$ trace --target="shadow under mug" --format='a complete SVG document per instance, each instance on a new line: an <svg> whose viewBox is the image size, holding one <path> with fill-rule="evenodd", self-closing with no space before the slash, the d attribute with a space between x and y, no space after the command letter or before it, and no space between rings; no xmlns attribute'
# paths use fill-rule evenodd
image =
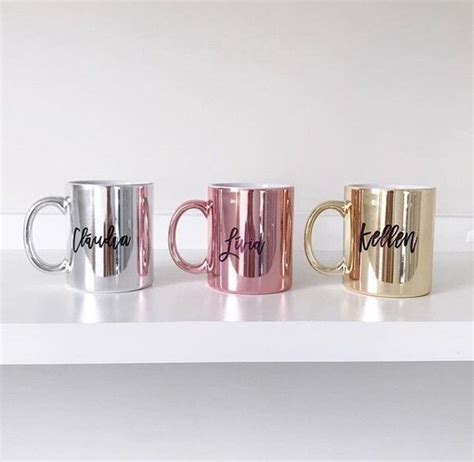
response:
<svg viewBox="0 0 474 462"><path fill-rule="evenodd" d="M67 183L66 197L46 197L36 202L27 213L24 225L24 246L30 262L38 269L45 272L66 272L68 284L73 288L93 292L120 292L138 290L151 285L153 281L152 213L153 183L134 183L118 181L74 181ZM68 218L68 235L67 256L58 264L46 263L38 254L33 244L32 233L34 219L40 210L49 206L57 208Z"/></svg>
<svg viewBox="0 0 474 462"><path fill-rule="evenodd" d="M428 294L431 290L436 189L432 187L399 185L347 185L345 189L345 200L324 202L315 208L311 213L306 224L304 242L307 259L314 269L324 274L335 275L342 275L344 286L352 291L364 294L385 297L415 297ZM344 250L343 257L335 267L328 267L321 264L314 255L312 244L313 227L318 216L326 210L335 210L344 218Z"/></svg>
<svg viewBox="0 0 474 462"><path fill-rule="evenodd" d="M207 273L209 287L225 292L243 294L266 294L289 290L292 282L292 242L294 187L285 185L250 184L244 183L211 184L208 188L208 201L194 200L183 203L175 212L170 222L168 240L170 255L178 267L190 273ZM179 219L189 209L198 209L208 220L208 255L200 264L192 264L185 261L179 253L176 243L176 232Z"/></svg>

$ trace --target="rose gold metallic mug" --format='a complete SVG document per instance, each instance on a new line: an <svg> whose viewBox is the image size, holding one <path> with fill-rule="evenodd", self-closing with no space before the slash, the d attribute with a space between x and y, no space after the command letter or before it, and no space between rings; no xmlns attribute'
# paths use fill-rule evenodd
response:
<svg viewBox="0 0 474 462"><path fill-rule="evenodd" d="M177 266L186 271L193 273L208 273L208 284L215 289L226 292L244 294L266 294L289 290L292 282L292 238L294 191L293 186L259 184L229 183L227 184L213 184L208 187L208 201L193 200L183 203L175 212L170 222L168 241L170 254ZM176 246L176 230L179 219L189 209L198 209L208 218L208 256L201 264L190 264L181 257Z"/></svg>

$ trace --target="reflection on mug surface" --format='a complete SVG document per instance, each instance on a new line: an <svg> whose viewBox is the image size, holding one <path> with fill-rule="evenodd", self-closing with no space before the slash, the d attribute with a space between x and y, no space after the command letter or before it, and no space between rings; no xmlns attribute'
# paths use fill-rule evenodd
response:
<svg viewBox="0 0 474 462"><path fill-rule="evenodd" d="M310 264L318 271L328 274L339 274L343 276L344 286L351 291L371 295L386 297L414 297L428 294L431 290L436 189L431 187L394 185L351 185L345 187L345 200L326 202L314 209L307 222L305 233L305 250ZM312 233L315 220L326 209L337 210L344 217L344 250L343 257L335 267L322 266L314 256L312 245Z"/></svg>
<svg viewBox="0 0 474 462"><path fill-rule="evenodd" d="M27 214L24 227L24 242L27 255L33 265L44 272L65 272L70 286L76 289L98 293L106 292L110 293L131 291L150 286L153 282L152 207L153 185L149 183L135 183L112 181L75 181L67 184L67 197L51 197L42 199L33 205ZM43 208L48 206L59 208L67 217L68 225L68 239L67 258L57 264L51 264L44 261L38 255L31 239L32 227L36 214Z"/></svg>
<svg viewBox="0 0 474 462"><path fill-rule="evenodd" d="M169 251L177 266L186 271L194 273L207 272L209 286L223 292L246 294L267 294L289 290L292 282L292 243L294 191L292 186L256 184L229 184L211 184L208 189L208 201L188 201L181 205L174 214L169 227ZM176 243L176 226L183 213L191 209L198 209L208 218L209 228L208 256L201 264L194 265L187 262L180 256Z"/></svg>

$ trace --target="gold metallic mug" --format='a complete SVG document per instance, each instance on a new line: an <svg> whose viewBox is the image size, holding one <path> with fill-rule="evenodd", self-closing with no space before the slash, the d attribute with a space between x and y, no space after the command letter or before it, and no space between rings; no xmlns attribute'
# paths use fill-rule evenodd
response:
<svg viewBox="0 0 474 462"><path fill-rule="evenodd" d="M352 291L364 294L385 297L415 297L428 294L431 290L435 207L436 189L431 187L396 185L347 185L345 189L345 201L330 201L322 203L311 212L305 228L305 251L309 262L314 269L322 273L343 275L344 286ZM312 244L313 227L318 216L326 210L335 210L344 218L344 250L343 257L335 267L328 267L321 264L314 255Z"/></svg>

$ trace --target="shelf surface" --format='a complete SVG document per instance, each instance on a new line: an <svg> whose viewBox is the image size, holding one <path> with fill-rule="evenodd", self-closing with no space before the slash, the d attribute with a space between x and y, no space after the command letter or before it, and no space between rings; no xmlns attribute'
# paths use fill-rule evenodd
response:
<svg viewBox="0 0 474 462"><path fill-rule="evenodd" d="M242 362L265 361L418 361L473 360L472 271L473 253L436 254L433 291L429 296L411 299L387 299L364 296L348 292L343 288L340 278L320 275L311 269L300 252L295 254L293 290L284 293L261 296L242 296L219 293L207 287L205 275L194 275L183 272L173 265L166 251L157 251L155 255L155 283L153 287L137 292L95 295L78 292L67 288L64 275L50 275L39 272L31 266L22 251L2 251L1 256L1 358L3 364L143 363L152 362ZM203 251L187 251L187 256L198 261ZM53 261L61 256L55 252L45 252L45 257ZM337 254L325 254L324 259L335 261Z"/></svg>

